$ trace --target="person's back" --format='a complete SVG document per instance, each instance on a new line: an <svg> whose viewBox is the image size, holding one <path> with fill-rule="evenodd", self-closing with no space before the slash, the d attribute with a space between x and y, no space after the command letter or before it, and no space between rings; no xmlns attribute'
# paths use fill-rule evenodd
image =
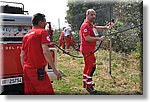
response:
<svg viewBox="0 0 150 102"><path fill-rule="evenodd" d="M41 36L49 36L48 35L46 30L42 28L38 27L33 27L33 29L28 32L23 39L23 48L25 52L24 61L25 62L24 65L30 67L40 67L46 65L47 63L45 59L42 51L42 46L40 45L46 41L40 38L46 38ZM48 41L50 39L47 37Z"/></svg>
<svg viewBox="0 0 150 102"><path fill-rule="evenodd" d="M55 66L52 60L52 56L50 51L49 48L50 42L50 38L46 30L45 31L46 22L45 15L38 13L34 15L32 19L33 26L32 30L31 30L24 36L23 41L21 53L20 55L21 59L21 63L23 68L24 76L24 88L25 94L45 94L49 94L53 95L54 93L50 78L49 78L47 73L45 69L46 64L49 63L54 72L57 77L58 81L59 80L61 79L61 75Z"/></svg>

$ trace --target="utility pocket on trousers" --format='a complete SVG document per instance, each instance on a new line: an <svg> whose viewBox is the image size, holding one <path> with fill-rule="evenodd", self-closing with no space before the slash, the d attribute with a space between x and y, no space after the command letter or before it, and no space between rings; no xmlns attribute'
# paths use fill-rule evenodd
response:
<svg viewBox="0 0 150 102"><path fill-rule="evenodd" d="M44 78L44 69L42 68L38 68L37 72L38 78L38 80L43 80Z"/></svg>

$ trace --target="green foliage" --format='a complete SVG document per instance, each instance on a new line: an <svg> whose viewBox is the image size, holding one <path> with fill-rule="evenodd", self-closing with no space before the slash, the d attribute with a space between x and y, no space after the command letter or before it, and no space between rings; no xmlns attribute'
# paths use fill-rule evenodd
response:
<svg viewBox="0 0 150 102"><path fill-rule="evenodd" d="M85 18L86 14L86 11L89 9L95 9L97 13L97 17L95 21L95 24L98 25L104 25L105 21L111 20L110 19L109 15L108 17L109 11L109 7L107 6L111 4L109 3L93 2L86 2L82 1L78 2L68 0L68 5L67 5L69 9L67 10L67 14L66 19L68 23L70 23L73 27L73 28L75 31L80 29L80 27ZM113 5L112 3L111 5Z"/></svg>
<svg viewBox="0 0 150 102"><path fill-rule="evenodd" d="M110 31L99 31L100 35L105 35L105 34L109 35L110 33L110 32L115 34L112 37L112 46L114 51L119 52L129 53L134 50L135 50L136 44L137 43L141 43L142 41L143 31L142 33L143 26L139 26L133 29L127 30L125 29L128 29L138 25L141 25L143 20L143 4L138 2L127 2L129 3L121 2L102 2L104 3L98 2L89 2L81 1L75 2L75 0L68 0L68 7L66 19L68 23L69 23L73 26L73 30L76 32L79 32L80 27L85 18L85 16L86 10L91 8L95 10L96 12L97 17L94 23L96 25L104 25L109 21L113 18L116 20L117 20L115 27ZM103 44L103 48L106 49L108 49L109 43L109 41L105 41ZM126 30L126 31L119 33L115 33L117 32L124 31L122 30Z"/></svg>
<svg viewBox="0 0 150 102"><path fill-rule="evenodd" d="M60 32L56 29L53 33L53 37L52 41L56 43L57 45L59 41Z"/></svg>
<svg viewBox="0 0 150 102"><path fill-rule="evenodd" d="M136 50L132 51L132 53L133 57L137 59L141 59L142 55L142 44L138 42L137 44L136 42L135 49Z"/></svg>

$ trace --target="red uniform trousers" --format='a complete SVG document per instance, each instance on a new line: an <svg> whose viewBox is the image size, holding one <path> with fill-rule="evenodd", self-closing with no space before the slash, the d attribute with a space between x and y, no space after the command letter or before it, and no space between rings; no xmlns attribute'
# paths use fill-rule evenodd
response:
<svg viewBox="0 0 150 102"><path fill-rule="evenodd" d="M64 37L66 45L66 49L69 50L70 46L71 45L75 47L76 44L73 38L69 35Z"/></svg>
<svg viewBox="0 0 150 102"><path fill-rule="evenodd" d="M54 95L54 91L52 86L51 81L48 76L46 72L45 72L44 76L45 75L43 80L38 80L37 69L38 68L34 68L24 67L24 91L26 95Z"/></svg>
<svg viewBox="0 0 150 102"><path fill-rule="evenodd" d="M59 39L59 47L62 47L62 49L65 49L65 43L64 39Z"/></svg>
<svg viewBox="0 0 150 102"><path fill-rule="evenodd" d="M94 54L93 54L89 56L84 58L84 61L85 65L83 71L83 81L85 86L83 87L91 87L93 85L92 78L93 75L95 71L96 67L96 59ZM82 52L83 56L86 56L90 54L89 52Z"/></svg>

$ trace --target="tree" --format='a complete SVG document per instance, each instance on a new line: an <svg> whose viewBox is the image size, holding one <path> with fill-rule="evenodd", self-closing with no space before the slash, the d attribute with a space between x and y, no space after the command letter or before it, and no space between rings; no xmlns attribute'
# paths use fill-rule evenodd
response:
<svg viewBox="0 0 150 102"><path fill-rule="evenodd" d="M73 26L74 30L79 30L81 25L84 20L86 15L85 15L87 10L90 9L94 9L97 13L97 17L95 21L96 23L94 24L99 25L104 25L105 21L110 19L110 17L108 15L110 11L109 10L108 4L109 5L111 4L112 6L112 3L108 3L94 2L86 2L82 1L78 2L68 0L68 5L67 5L69 9L67 10L67 14L66 18L67 22Z"/></svg>
<svg viewBox="0 0 150 102"><path fill-rule="evenodd" d="M142 21L142 16L143 16L141 12L142 7L140 3L138 2L127 2L129 3L121 2L86 2L84 1L76 2L72 0L68 0L68 7L66 19L73 27L74 32L78 32L83 21L84 21L85 17L86 10L90 8L94 9L96 12L96 16L95 25L104 25L109 21L112 19L118 20L116 25L115 28L110 31L104 31L98 32L102 35L105 34L109 35L109 33L114 33L112 45L113 45L113 50L117 51L126 52L126 53L130 52L135 49L135 45L136 46L138 42L142 42L142 35L141 30L142 27L137 25L141 25ZM136 26L137 26L136 28L128 30L125 29L127 29L135 27ZM119 33L115 33L115 32L119 32L125 30L127 31ZM108 42L106 42L106 44L104 43L105 46Z"/></svg>

